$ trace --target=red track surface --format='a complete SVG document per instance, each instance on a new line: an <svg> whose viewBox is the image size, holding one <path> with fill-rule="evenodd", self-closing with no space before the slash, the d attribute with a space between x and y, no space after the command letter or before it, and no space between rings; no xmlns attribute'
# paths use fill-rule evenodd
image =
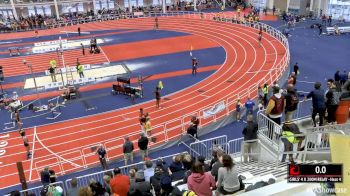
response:
<svg viewBox="0 0 350 196"><path fill-rule="evenodd" d="M107 148L109 158L120 157L122 140L123 136L133 134L132 140L137 139L140 127L138 121L138 110L141 106L150 114L153 127L153 133L157 138L157 143L150 146L161 144L170 139L178 138L181 131L182 122L188 122L189 118L183 115L201 111L205 108L217 103L222 100L236 99L240 96L245 99L250 90L255 97L256 87L248 89L254 84L275 81L280 75L265 78L268 70L277 67L286 53L286 48L276 39L264 33L263 44L260 48L257 39L257 30L237 25L204 20L173 17L159 18L161 29L182 31L202 37L203 42L215 42L226 50L226 61L216 72L206 79L194 85L183 90L167 96L168 100L163 100L161 104L162 108L157 110L153 101L92 116L41 126L37 128L38 137L35 141L35 149L32 180L38 180L37 171L41 171L44 166L49 165L59 174L80 169L67 162L72 162L78 165L92 165L98 161L95 154L91 154L90 147L102 142ZM0 162L4 162L0 166L0 188L9 186L18 183L18 179L15 162L25 160L25 153L21 139L17 133L9 133L8 146L5 147L6 154L0 157ZM144 29L153 29L154 19L144 19L111 21L85 25L83 29L109 29L113 28ZM23 161L27 180L29 177L30 161ZM33 129L26 130L29 140L33 141ZM202 125L213 119L202 119ZM46 149L39 143L38 138L44 144ZM20 36L31 35L22 32ZM163 133L165 128L167 132L167 138ZM51 34L60 30L52 30ZM110 49L104 48L108 54ZM86 159L81 158L83 153ZM242 97L243 92L247 94ZM225 115L226 111L220 115Z"/></svg>
<svg viewBox="0 0 350 196"><path fill-rule="evenodd" d="M33 65L33 72L43 72L49 68L49 61L53 59L57 59L57 52L49 52L51 53L46 53L34 55L22 56L17 57L5 58L0 59L0 64L3 65L4 72L6 77L13 76L24 75L30 73L28 67L23 64L24 59L29 63ZM76 59L78 58L80 59L80 63L85 64L97 64L107 62L109 61L103 53L97 54L90 54L86 48L86 55L83 57L82 52L79 48L74 50L69 50L64 52L64 59L66 66L76 66ZM61 57L60 59L60 67L63 67Z"/></svg>

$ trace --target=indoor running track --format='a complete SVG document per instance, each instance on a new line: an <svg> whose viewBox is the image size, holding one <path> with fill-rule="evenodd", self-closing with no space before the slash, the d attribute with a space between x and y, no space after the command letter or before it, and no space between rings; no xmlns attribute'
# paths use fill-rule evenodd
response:
<svg viewBox="0 0 350 196"><path fill-rule="evenodd" d="M161 109L156 109L154 101L144 103L96 115L41 126L36 128L37 138L33 138L33 129L26 130L31 146L33 139L35 149L32 167L32 176L30 177L30 170L31 160L25 160L25 153L22 141L17 132L11 132L6 140L9 144L5 147L6 153L0 157L0 174L0 189L19 183L18 176L16 172L16 161L23 161L26 176L27 180L32 181L39 179L38 173L47 165L51 166L58 174L79 170L86 166L95 165L98 161L96 154L91 152L91 148L99 143L104 144L108 151L108 158L121 157L123 137L130 134L132 140L137 140L140 127L138 120L138 111L141 106L150 114L153 130L152 134L157 138L157 142L149 144L152 146L163 144L167 141L173 139L178 139L182 129L182 124L188 124L190 115L194 113L201 115L200 111L221 101L234 100L244 93L247 94L247 89L255 97L257 85L267 82L270 83L277 79L280 75L267 75L268 71L279 66L286 53L286 49L281 42L265 33L260 47L257 40L257 30L237 25L193 18L173 17L160 18L160 29L165 30L181 31L202 37L203 41L210 40L216 42L226 50L226 59L224 63L214 74L202 81L178 92L168 95L166 100L162 100ZM83 29L118 29L122 28L129 29L152 29L154 25L154 19L145 18L141 19L130 19L84 24ZM201 124L208 123L212 119L201 119ZM32 36L28 33L21 33L21 36ZM60 31L52 30L51 34ZM0 137L7 137L3 133ZM247 96L241 98L245 101ZM167 130L166 135L163 129Z"/></svg>

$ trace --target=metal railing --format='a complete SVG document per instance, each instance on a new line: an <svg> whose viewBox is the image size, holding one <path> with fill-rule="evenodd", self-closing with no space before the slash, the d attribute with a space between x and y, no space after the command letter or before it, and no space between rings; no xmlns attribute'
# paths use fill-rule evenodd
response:
<svg viewBox="0 0 350 196"><path fill-rule="evenodd" d="M277 150L279 145L280 137L282 130L282 126L273 121L264 114L262 113L258 113L257 119L258 125L258 130L259 128L258 135L259 133L259 138L266 141L268 145L270 145L275 149Z"/></svg>
<svg viewBox="0 0 350 196"><path fill-rule="evenodd" d="M33 194L37 196L39 195L43 195L41 194L41 190L45 187L42 185L40 186L39 186L31 188L24 190L18 192L22 193L20 194L24 196L31 194ZM61 181L57 181L59 182L51 183L50 182L49 186L55 186L53 187L59 186L61 187L63 191L62 195L66 195L66 190L63 182ZM6 196L10 196L10 194L6 194L8 195L4 195Z"/></svg>
<svg viewBox="0 0 350 196"><path fill-rule="evenodd" d="M193 156L198 156L198 154L205 157L207 159L211 159L212 157L212 152L214 148L218 148L226 152L228 151L227 144L227 136L225 135L221 135L223 136L220 136L204 140L194 142L190 144L190 154Z"/></svg>
<svg viewBox="0 0 350 196"><path fill-rule="evenodd" d="M267 71L265 77L261 78L258 82L251 85L245 89L239 92L231 93L209 106L205 106L204 108L198 108L198 110L193 112L193 114L200 118L201 123L199 128L226 117L235 110L234 106L237 100L239 99L243 100L249 97L254 99L256 96L256 90L258 86L264 83L272 84L276 80L280 78L284 78L288 76L288 68L290 59L288 41L286 37L278 30L265 24L253 22L255 23L244 22L239 24L246 26L259 29L262 26L264 31L283 43L286 50L279 64ZM186 114L178 118L155 125L152 137L157 137L157 142L149 144L152 146L155 145L161 145L166 143L170 140L179 139L181 135L186 133L190 119L190 115ZM100 142L106 147L108 159L112 159L122 157L121 144L120 143L124 136L107 140ZM74 158L72 161L77 161L85 167L98 163L97 155L84 151L88 147L97 145L97 143L89 146L83 146L79 151L79 159ZM179 15L185 18L192 18L197 19L202 18L202 13L196 12L171 12L160 15L166 17L175 16ZM203 119L204 112L209 108L223 103L225 107L224 110L214 114L212 114L210 118ZM66 172L75 169L73 168L65 169L66 165L64 160L57 160L57 166L59 167L62 174ZM276 128L275 132L278 133L281 127L277 126L274 126L275 124L267 119L266 115L266 120L262 120L264 126L272 125ZM130 134L131 139L135 141L138 133ZM203 13L204 19L210 19L211 15L209 14ZM207 152L203 152L205 157L210 157L211 154ZM147 16L153 16L161 13L154 13L150 12ZM268 138L269 136L269 132L261 132ZM274 134L273 140L276 144L277 140ZM208 149L212 146L208 144ZM225 144L222 148L227 148ZM113 145L113 143L117 143L117 145ZM227 137L225 143L227 143ZM113 151L115 153L109 153ZM92 162L91 159L95 159Z"/></svg>
<svg viewBox="0 0 350 196"><path fill-rule="evenodd" d="M243 150L242 145L244 141L244 139L242 136L241 138L233 139L235 140L230 140L228 143L228 154L232 155L232 156L236 157L241 155Z"/></svg>
<svg viewBox="0 0 350 196"><path fill-rule="evenodd" d="M105 173L111 173L113 176L113 169L109 169L109 170L102 171L90 174L77 177L76 177L78 181L78 187L84 186L88 186L90 182L91 179L93 179L98 182L103 183L103 176L107 174ZM125 175L129 175L129 173L130 169L135 168L136 168L139 170L143 170L145 165L144 166L145 162L143 161L136 163L120 167L118 168L120 169L122 174ZM167 159L168 159L180 154L185 154L189 152L180 152L182 153L178 153L154 159L151 160L155 166L156 161L160 159L164 160ZM65 182L65 183L67 190L70 188L71 188L71 183L72 179L67 179Z"/></svg>
<svg viewBox="0 0 350 196"><path fill-rule="evenodd" d="M313 127L305 129L306 132L313 132L317 131L321 132L334 131L341 131L343 133L347 135L350 135L350 124L336 124L332 125L329 125Z"/></svg>
<svg viewBox="0 0 350 196"><path fill-rule="evenodd" d="M331 153L329 143L329 134L335 133L344 135L344 132L339 130L334 129L332 130L328 129L330 130L326 130L310 132L300 134L296 134L292 137L296 137L303 138L302 145L304 149L302 151L298 149L294 151L294 144L292 144L292 150L290 151L284 151L284 145L279 145L276 158L276 168L277 168L280 161L280 157L284 155L288 156L288 154L293 154L291 155L297 154L302 156L302 162L305 162L306 158L306 155L311 154L329 154ZM283 143L281 139L288 139L288 136L281 136L280 139L280 143Z"/></svg>

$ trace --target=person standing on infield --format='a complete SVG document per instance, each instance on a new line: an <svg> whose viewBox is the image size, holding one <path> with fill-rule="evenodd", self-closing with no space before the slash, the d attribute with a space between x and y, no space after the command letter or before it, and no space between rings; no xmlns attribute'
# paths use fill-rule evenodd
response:
<svg viewBox="0 0 350 196"><path fill-rule="evenodd" d="M108 169L106 160L106 156L107 152L106 151L102 145L103 144L100 144L98 150L97 149L97 154L98 154L101 165L103 169L103 170L107 170Z"/></svg>

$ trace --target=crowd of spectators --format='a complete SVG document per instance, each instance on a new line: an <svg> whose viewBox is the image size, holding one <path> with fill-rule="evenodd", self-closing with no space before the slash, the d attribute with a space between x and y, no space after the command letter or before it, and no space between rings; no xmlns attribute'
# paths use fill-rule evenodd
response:
<svg viewBox="0 0 350 196"><path fill-rule="evenodd" d="M230 155L226 155L219 145L214 145L213 153L213 157L211 161L206 162L204 157L200 156L196 158L192 157L188 154L180 154L173 157L172 163L168 164L161 159L157 160L154 165L152 161L145 161L143 169L135 167L131 168L128 175L122 173L121 169L117 168L113 169L113 174L110 172L106 172L102 183L95 180L91 179L88 186L78 188L77 184L78 180L74 177L71 182L71 187L67 191L67 196L75 195L84 196L106 196L110 195L127 196L149 196L153 195L160 196L182 196L183 194L192 195L210 196L216 192L224 195L231 194L244 189L243 178L238 175L237 169Z"/></svg>

